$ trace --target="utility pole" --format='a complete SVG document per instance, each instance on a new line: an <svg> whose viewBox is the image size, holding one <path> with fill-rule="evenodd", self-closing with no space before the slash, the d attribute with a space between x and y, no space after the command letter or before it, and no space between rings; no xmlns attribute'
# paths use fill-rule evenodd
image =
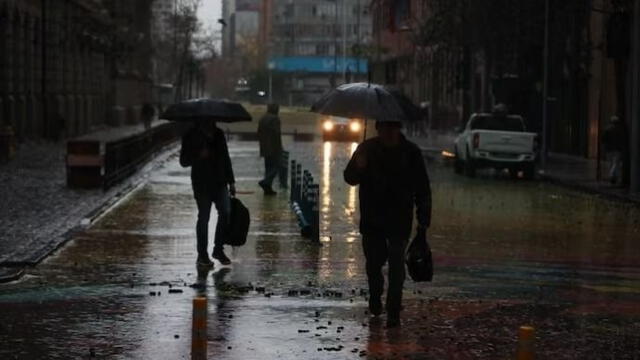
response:
<svg viewBox="0 0 640 360"><path fill-rule="evenodd" d="M41 0L42 13L41 28L41 58L41 82L42 104L42 120L44 137L53 136L50 132L50 127L48 121L48 100L46 95L47 93L47 27L48 23L47 14L48 16L47 7L47 0Z"/></svg>
<svg viewBox="0 0 640 360"><path fill-rule="evenodd" d="M542 169L546 172L548 156L548 143L549 145L548 137L549 133L548 128L548 108L547 104L548 94L548 81L549 75L548 71L549 63L549 27L550 5L550 0L545 0L545 15L544 38L543 65L543 79L542 102L542 143L540 156Z"/></svg>
<svg viewBox="0 0 640 360"><path fill-rule="evenodd" d="M347 27L347 17L346 8L347 10L346 4L347 0L342 0L342 18L343 22L342 41L342 55L343 61L342 65L343 75L343 83L346 83L346 67L347 69L346 61L347 45L346 47Z"/></svg>
<svg viewBox="0 0 640 360"><path fill-rule="evenodd" d="M357 30L356 47L358 51L356 55L356 76L359 76L360 72L360 59L362 55L362 49L360 48L361 44L361 10L362 12L360 0L357 0Z"/></svg>
<svg viewBox="0 0 640 360"><path fill-rule="evenodd" d="M636 193L640 192L640 0L634 0L633 21L632 48L631 88L631 115L629 122L631 128L630 149L630 193Z"/></svg>
<svg viewBox="0 0 640 360"><path fill-rule="evenodd" d="M337 67L337 53L338 45L337 40L338 32L337 27L338 29L338 0L333 0L335 5L334 8L335 12L334 17L334 67L333 80L331 85L335 87L338 84L336 83L338 70Z"/></svg>

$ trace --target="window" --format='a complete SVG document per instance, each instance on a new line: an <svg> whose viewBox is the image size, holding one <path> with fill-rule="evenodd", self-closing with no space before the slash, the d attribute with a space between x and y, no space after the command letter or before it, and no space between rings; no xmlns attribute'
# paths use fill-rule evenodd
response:
<svg viewBox="0 0 640 360"><path fill-rule="evenodd" d="M507 116L492 116L479 116L474 119L471 125L471 130L489 130L506 131L521 132L525 131L523 120L519 117Z"/></svg>

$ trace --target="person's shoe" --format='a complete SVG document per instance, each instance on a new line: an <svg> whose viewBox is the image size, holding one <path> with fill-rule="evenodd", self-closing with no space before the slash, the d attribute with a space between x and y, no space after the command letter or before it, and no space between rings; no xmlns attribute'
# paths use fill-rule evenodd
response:
<svg viewBox="0 0 640 360"><path fill-rule="evenodd" d="M400 316L399 312L395 312L393 313L388 313L387 316L387 328L395 328L400 326L401 325Z"/></svg>
<svg viewBox="0 0 640 360"><path fill-rule="evenodd" d="M258 184L263 190L265 195L271 196L277 194L271 187L264 183L264 181L260 181Z"/></svg>
<svg viewBox="0 0 640 360"><path fill-rule="evenodd" d="M380 298L378 297L371 297L369 300L369 312L374 316L379 316L382 312L382 303Z"/></svg>
<svg viewBox="0 0 640 360"><path fill-rule="evenodd" d="M231 264L231 261L226 255L222 249L217 250L216 248L212 254L212 256L213 258L218 260L223 265L227 265Z"/></svg>
<svg viewBox="0 0 640 360"><path fill-rule="evenodd" d="M208 256L198 256L196 263L197 266L201 267L205 267L212 268L214 265L214 263L210 260Z"/></svg>

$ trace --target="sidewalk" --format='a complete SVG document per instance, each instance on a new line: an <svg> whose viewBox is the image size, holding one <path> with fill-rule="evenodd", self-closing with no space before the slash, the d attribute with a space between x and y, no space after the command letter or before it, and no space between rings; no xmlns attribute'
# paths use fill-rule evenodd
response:
<svg viewBox="0 0 640 360"><path fill-rule="evenodd" d="M597 194L615 200L640 204L640 194L630 194L628 190L618 185L613 185L604 179L597 181L597 161L594 159L588 159L562 154L550 153L548 157L548 162L547 169L539 171L539 175L542 179L590 193ZM602 166L606 166L603 162Z"/></svg>
<svg viewBox="0 0 640 360"><path fill-rule="evenodd" d="M69 239L73 232L87 225L103 211L134 188L143 180L145 171L141 171L105 192L101 189L91 190L79 190L66 188L66 142L28 142L21 145L16 157L7 164L0 165L0 227L2 231L0 238L0 282L12 281L21 276L24 266L34 266ZM143 131L140 125L118 128L117 133ZM168 155L165 153L155 161L151 161L145 168L163 160ZM100 132L113 133L115 129L105 129Z"/></svg>

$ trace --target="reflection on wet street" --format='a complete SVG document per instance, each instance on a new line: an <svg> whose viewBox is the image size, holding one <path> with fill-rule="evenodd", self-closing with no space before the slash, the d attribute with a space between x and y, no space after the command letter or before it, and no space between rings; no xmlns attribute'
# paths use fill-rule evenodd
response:
<svg viewBox="0 0 640 360"><path fill-rule="evenodd" d="M540 359L635 359L640 352L640 210L538 182L512 181L497 175L483 174L477 180L454 176L453 170L438 163L429 164L434 194L434 219L429 235L436 263L434 283L420 285L407 280L402 329L388 330L366 313L366 280L358 228L357 189L346 185L341 174L356 145L351 143L289 142L285 144L293 159L301 161L321 183L321 247L301 238L284 189L277 197L264 197L256 184L263 173L256 142L230 141L230 148L242 201L251 211L252 221L247 245L232 252L233 266L198 272L195 266L195 229L196 209L191 190L188 169L182 169L175 158L144 185L20 281L0 286L0 359L37 359L41 358L190 359L192 299L199 294L208 297L208 351L210 359L334 359L377 358L445 359L510 358L515 352L517 327L529 323L537 330L536 348Z"/></svg>

